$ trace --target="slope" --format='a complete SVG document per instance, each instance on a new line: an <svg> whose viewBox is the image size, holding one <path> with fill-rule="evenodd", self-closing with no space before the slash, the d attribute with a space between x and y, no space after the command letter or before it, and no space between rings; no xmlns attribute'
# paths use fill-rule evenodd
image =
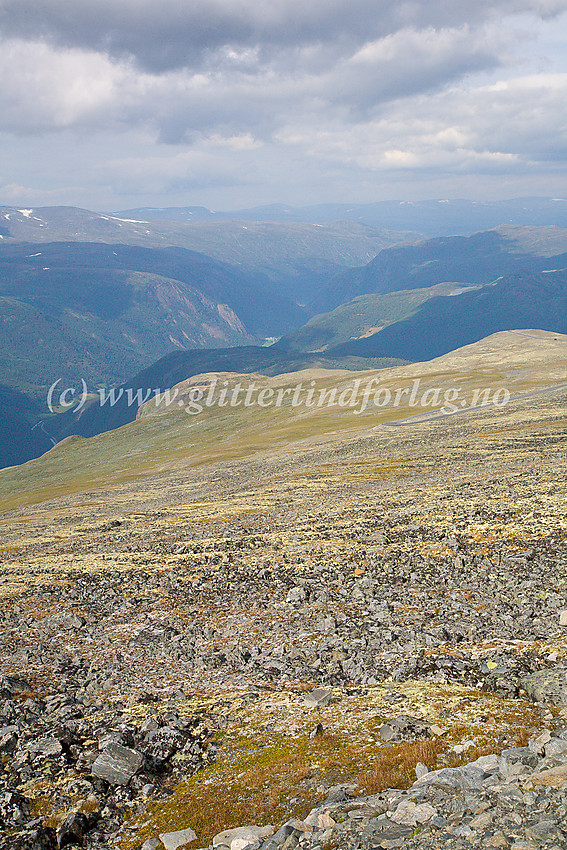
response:
<svg viewBox="0 0 567 850"><path fill-rule="evenodd" d="M531 334L500 333L469 348L429 362L372 373L312 370L273 377L211 374L183 381L170 401L148 402L137 421L91 439L73 438L57 446L46 455L14 469L0 471L0 501L4 510L41 502L57 496L116 486L125 482L137 482L137 487L159 488L160 477L218 461L225 465L236 458L260 458L266 453L279 453L282 457L322 440L336 443L404 419L417 413L471 409L480 398L487 401L486 390L501 407L508 393L513 396L567 383L567 337L534 330ZM253 382L253 404L238 403L221 403L221 391L249 388ZM262 398L270 404L260 402L260 390L273 391ZM303 403L294 404L298 385ZM419 385L418 395L412 399L411 389ZM207 404L212 384L214 403ZM281 404L276 403L280 389L283 393ZM388 389L391 401L382 403ZM365 387L371 388L364 405ZM196 400L203 410L195 410Z"/></svg>
<svg viewBox="0 0 567 850"><path fill-rule="evenodd" d="M382 295L361 295L329 312L315 316L299 329L288 334L278 341L273 347L284 352L301 351L325 351L344 342L364 338L391 324L398 322L414 314L423 303L432 298L444 295L455 296L469 290L468 286L461 284L441 283L431 287L422 289L403 290Z"/></svg>
<svg viewBox="0 0 567 850"><path fill-rule="evenodd" d="M537 273L524 271L504 276L487 286L463 294L457 298L445 297L434 298L423 304L414 315L364 339L355 340L335 347L328 352L336 356L391 356L414 360L427 360L478 340L497 331L538 327L552 332L567 333L567 269Z"/></svg>

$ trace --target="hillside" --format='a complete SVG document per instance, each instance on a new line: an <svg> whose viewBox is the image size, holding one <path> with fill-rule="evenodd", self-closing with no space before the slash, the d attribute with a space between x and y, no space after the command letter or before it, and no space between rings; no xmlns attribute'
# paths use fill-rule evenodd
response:
<svg viewBox="0 0 567 850"><path fill-rule="evenodd" d="M567 250L567 230L556 228L516 228L506 227L477 233L470 237L454 236L428 240L411 245L400 245L384 250L365 267L341 273L331 280L327 286L318 293L312 304L312 309L320 313L329 311L359 295L373 293L383 294L399 290L425 288L444 282L455 282L472 285L481 285L493 281L496 277L522 269L533 271L564 267Z"/></svg>
<svg viewBox="0 0 567 850"><path fill-rule="evenodd" d="M443 296L431 299L420 306L413 315L370 336L338 345L328 352L335 356L389 356L415 360L426 360L447 353L460 346L476 342L488 333L514 329L528 329L535 326L558 334L567 333L567 269L539 273L519 272L503 276L489 285L464 293L457 298Z"/></svg>
<svg viewBox="0 0 567 850"><path fill-rule="evenodd" d="M91 438L58 445L46 455L12 470L0 472L0 503L8 508L95 486L109 486L158 473L247 456L286 447L286 453L295 442L360 428L380 426L418 413L439 411L446 403L444 392L456 387L459 395L446 408L471 406L475 390L504 388L514 395L566 382L567 336L538 331L533 334L502 333L464 350L464 358L458 351L426 363L362 372L337 371L318 368L269 377L221 372L190 377L171 387L170 404L149 400L134 422ZM192 388L209 386L216 376L214 397L238 385L248 387L254 382L254 403L261 389L271 389L275 400L278 388L289 388L281 404L258 405L232 404L206 406L196 416L186 411ZM291 389L301 385L304 402L310 389L314 403L293 405ZM338 403L342 395L358 381L359 390L355 405ZM419 377L421 386L418 400L411 401L410 389ZM335 386L335 398L325 395L322 406L315 402ZM372 389L363 405L363 386ZM405 389L395 404L397 388ZM147 416L149 409L161 415Z"/></svg>
<svg viewBox="0 0 567 850"><path fill-rule="evenodd" d="M233 372L247 374L258 372L267 375L276 375L308 368L347 369L353 370L380 369L406 362L398 358L385 358L337 357L299 352L282 352L274 345L265 347L255 346L241 346L225 349L177 351L167 355L135 375L115 389L116 404L100 406L96 398L76 415L71 409L67 415L59 415L46 421L46 427L50 434L61 437L73 434L88 437L122 426L136 419L139 404L130 404L129 397L136 398L137 391L141 388L144 398L153 396L155 387L163 390L172 387L181 381L206 372Z"/></svg>
<svg viewBox="0 0 567 850"><path fill-rule="evenodd" d="M565 479L565 399L567 338L532 329L529 333L503 333L434 361L375 374L393 393L421 379L420 391L458 389L469 402L475 389L510 387L511 401L436 418L432 392L429 405L372 406L364 415L339 404L335 410L294 406L206 407L200 414L146 407L139 421L90 440L71 438L40 459L0 474L3 505L0 596L0 687L3 713L2 850L73 845L79 837L84 850L229 846L236 850L245 835L315 850L327 842L340 848L430 848L564 846L565 723L567 651L565 609L567 513L561 482ZM262 389L351 387L356 373L313 371L255 380ZM235 390L239 375L218 374L184 383L183 399L215 379Z"/></svg>
<svg viewBox="0 0 567 850"><path fill-rule="evenodd" d="M324 351L345 342L364 338L373 334L391 324L402 321L415 313L421 305L431 298L442 296L458 296L470 288L464 284L440 283L428 288L406 290L380 295L361 295L329 312L315 316L299 329L286 335L275 344L274 348L286 352L297 351Z"/></svg>

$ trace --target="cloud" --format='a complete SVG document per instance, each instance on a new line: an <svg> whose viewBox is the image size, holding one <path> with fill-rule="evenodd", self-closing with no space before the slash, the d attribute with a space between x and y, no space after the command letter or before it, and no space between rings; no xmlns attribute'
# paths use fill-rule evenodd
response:
<svg viewBox="0 0 567 850"><path fill-rule="evenodd" d="M35 185L38 191L56 191L54 173L63 187L74 181L86 194L100 187L116 196L161 198L229 187L255 186L259 195L293 186L300 197L312 186L312 198L334 184L340 192L367 191L367 180L418 180L467 174L508 175L558 171L565 166L565 77L555 71L562 62L567 0L436 0L310 0L80 0L0 0L0 137L7 194ZM549 50L537 46L538 33L545 30Z"/></svg>
<svg viewBox="0 0 567 850"><path fill-rule="evenodd" d="M104 55L91 51L86 52L75 48L57 51L42 42L29 42L21 40L11 40L3 43L0 52L0 76L2 83L0 94L1 125L3 131L26 133L75 126L79 128L107 126L118 119L119 105L124 96L125 69L116 66Z"/></svg>
<svg viewBox="0 0 567 850"><path fill-rule="evenodd" d="M175 69L216 65L227 66L247 48L259 47L262 63L269 62L271 56L285 50L290 63L300 47L329 45L334 56L339 51L351 53L354 45L360 45L406 28L451 27L491 20L498 15L528 12L541 16L558 14L566 8L564 0L475 0L457 3L452 0L404 0L396 3L386 0L224 0L120 0L2 0L0 7L0 27L8 37L41 40L59 47L95 50L119 59L132 58L146 71L161 73ZM232 48L236 56L232 57L227 47Z"/></svg>
<svg viewBox="0 0 567 850"><path fill-rule="evenodd" d="M242 183L242 174L235 160L230 157L217 156L211 152L196 150L178 153L173 156L124 157L102 163L97 167L103 179L111 182L115 191L120 194L137 195L157 194L219 186L234 186Z"/></svg>
<svg viewBox="0 0 567 850"><path fill-rule="evenodd" d="M296 126L281 132L280 139L283 144L302 148L307 156L366 172L410 172L439 170L456 173L520 173L538 166L553 168L556 163L564 162L567 148L567 128L564 105L567 100L567 74L529 76L478 87L456 87L430 95L402 99L384 109L381 115L363 124L319 131L314 137L309 127L300 131Z"/></svg>
<svg viewBox="0 0 567 850"><path fill-rule="evenodd" d="M0 54L0 74L3 80L0 98L4 129L24 133L67 128L107 130L137 126L150 129L163 141L174 144L204 135L233 136L252 133L265 140L293 117L308 115L326 123L336 117L351 121L366 120L369 111L387 101L440 87L466 74L499 66L507 52L507 38L494 28L483 27L477 31L465 26L454 29L405 29L383 38L365 43L352 54L321 68L317 63L300 72L282 68L277 74L270 66L253 74L239 70L209 72L178 70L162 74L139 73L129 61L115 61L100 53L74 48L56 49L42 42L30 42L20 39L6 42Z"/></svg>

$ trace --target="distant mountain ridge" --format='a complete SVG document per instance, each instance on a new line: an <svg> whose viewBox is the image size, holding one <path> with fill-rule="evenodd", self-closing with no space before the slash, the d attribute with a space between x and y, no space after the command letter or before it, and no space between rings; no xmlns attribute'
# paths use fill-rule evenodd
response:
<svg viewBox="0 0 567 850"><path fill-rule="evenodd" d="M312 302L314 312L323 313L334 309L360 295L375 293L383 294L397 291L425 288L449 281L466 285L484 285L500 275L524 269L538 272L551 267L561 267L564 263L560 256L567 251L567 229L552 228L507 228L480 232L468 237L464 236L442 237L406 245L394 246L384 250L373 260L364 267L343 272L337 275L320 291Z"/></svg>
<svg viewBox="0 0 567 850"><path fill-rule="evenodd" d="M387 231L355 222L330 223L323 225L298 222L287 222L160 220L147 220L114 216L73 207L41 207L30 209L0 207L0 252L6 244L26 243L66 242L124 244L145 248L177 247L204 254L223 263L236 266L242 274L256 278L264 278L288 297L304 302L333 275L348 268L364 265L384 248L401 241L414 241L420 234Z"/></svg>
<svg viewBox="0 0 567 850"><path fill-rule="evenodd" d="M266 281L254 282L237 270L200 254L179 248L152 249L133 246L58 242L36 246L13 244L0 248L0 322L4 339L0 354L1 381L24 391L44 395L44 388L58 377L74 384L82 377L89 382L116 384L172 349L249 344L301 324L304 315L300 307L280 294Z"/></svg>
<svg viewBox="0 0 567 850"><path fill-rule="evenodd" d="M495 201L476 201L464 199L443 199L416 201L391 200L360 204L336 203L319 204L302 207L294 207L283 204L275 204L231 211L213 211L203 207L141 208L123 211L115 215L141 217L155 220L186 221L250 220L280 222L287 221L325 223L333 221L354 221L381 228L416 231L427 236L469 234L507 224L537 226L555 225L567 227L567 198L525 197Z"/></svg>

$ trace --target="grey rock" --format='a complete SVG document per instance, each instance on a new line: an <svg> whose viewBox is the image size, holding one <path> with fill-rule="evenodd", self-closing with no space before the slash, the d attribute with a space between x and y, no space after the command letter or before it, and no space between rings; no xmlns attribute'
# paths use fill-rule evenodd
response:
<svg viewBox="0 0 567 850"><path fill-rule="evenodd" d="M328 705L331 699L332 693L331 689L323 688L317 688L304 696L304 705L307 707L316 707Z"/></svg>
<svg viewBox="0 0 567 850"><path fill-rule="evenodd" d="M58 850L58 844L55 830L47 827L41 826L15 836L9 836L4 841L0 837L0 850Z"/></svg>
<svg viewBox="0 0 567 850"><path fill-rule="evenodd" d="M402 824L398 824L392 820L387 818L379 819L375 819L366 826L363 832L364 838L371 839L373 846L380 847L384 841L393 841L398 839L402 839L408 836L414 831L414 827Z"/></svg>
<svg viewBox="0 0 567 850"><path fill-rule="evenodd" d="M288 821L276 831L276 833L263 842L261 846L262 850L277 850L285 845L288 839L292 838L298 841L299 837L303 834L302 830L298 829L293 821Z"/></svg>
<svg viewBox="0 0 567 850"><path fill-rule="evenodd" d="M413 787L420 786L433 786L442 789L458 791L470 791L481 790L483 787L483 782L486 775L483 770L472 765L466 765L466 766L454 768L442 768L438 770L430 772L415 782Z"/></svg>
<svg viewBox="0 0 567 850"><path fill-rule="evenodd" d="M273 827L269 826L262 827L254 825L249 825L226 830L214 836L212 843L213 847L222 846L228 847L232 850L243 850L243 848L257 843L270 837L274 831Z"/></svg>
<svg viewBox="0 0 567 850"><path fill-rule="evenodd" d="M43 755L47 757L56 757L62 754L63 750L61 743L58 739L51 737L44 737L33 741L27 745L27 749L29 752Z"/></svg>
<svg viewBox="0 0 567 850"><path fill-rule="evenodd" d="M526 829L526 834L529 839L539 842L546 841L557 836L558 832L557 824L551 820L542 820Z"/></svg>
<svg viewBox="0 0 567 850"><path fill-rule="evenodd" d="M353 795L355 792L354 786L336 785L337 786L332 786L328 789L327 796L325 803L328 804L343 802Z"/></svg>
<svg viewBox="0 0 567 850"><path fill-rule="evenodd" d="M567 754L567 741L559 738L552 738L548 743L544 745L544 751L546 757L555 756L565 754Z"/></svg>
<svg viewBox="0 0 567 850"><path fill-rule="evenodd" d="M147 839L141 847L140 850L158 850L158 848L163 848L163 845L160 839Z"/></svg>
<svg viewBox="0 0 567 850"><path fill-rule="evenodd" d="M96 760L92 766L92 774L98 778L106 780L111 785L126 785L140 769L143 763L143 757L139 752L112 742Z"/></svg>
<svg viewBox="0 0 567 850"><path fill-rule="evenodd" d="M142 749L145 756L153 762L156 767L160 767L175 753L183 748L187 742L187 736L177 728L168 726L155 730L150 731L146 736Z"/></svg>
<svg viewBox="0 0 567 850"><path fill-rule="evenodd" d="M517 748L510 748L502 751L502 757L506 759L508 762L513 763L520 762L528 767L535 768L538 763L538 758L536 754L531 751L529 747L519 747Z"/></svg>
<svg viewBox="0 0 567 850"><path fill-rule="evenodd" d="M537 702L549 703L567 705L567 667L563 666L558 666L533 672L524 676L520 680L520 685L524 690L529 698Z"/></svg>
<svg viewBox="0 0 567 850"><path fill-rule="evenodd" d="M501 787L494 788L492 792L499 806L506 808L513 808L519 806L524 806L524 798L522 792L518 786L513 784L509 784Z"/></svg>
<svg viewBox="0 0 567 850"><path fill-rule="evenodd" d="M0 732L0 753L13 754L17 748L18 742L18 738L16 732L13 731L2 734Z"/></svg>
<svg viewBox="0 0 567 850"><path fill-rule="evenodd" d="M89 827L89 822L85 814L78 812L74 812L69 814L57 832L58 846L62 848L70 844L82 844L83 838L88 831Z"/></svg>
<svg viewBox="0 0 567 850"><path fill-rule="evenodd" d="M430 725L418 718L407 715L401 715L382 726L379 731L380 737L385 741L399 742L399 741L423 739L431 737Z"/></svg>
<svg viewBox="0 0 567 850"><path fill-rule="evenodd" d="M29 817L29 801L24 796L13 790L9 790L0 794L0 821L5 825L19 825L26 821Z"/></svg>
<svg viewBox="0 0 567 850"><path fill-rule="evenodd" d="M290 589L287 595L286 600L287 603L295 604L303 602L306 600L307 596L305 589L302 587L295 587Z"/></svg>
<svg viewBox="0 0 567 850"><path fill-rule="evenodd" d="M196 840L197 836L195 832L190 828L185 828L185 829L177 831L160 834L159 838L166 850L176 850Z"/></svg>

